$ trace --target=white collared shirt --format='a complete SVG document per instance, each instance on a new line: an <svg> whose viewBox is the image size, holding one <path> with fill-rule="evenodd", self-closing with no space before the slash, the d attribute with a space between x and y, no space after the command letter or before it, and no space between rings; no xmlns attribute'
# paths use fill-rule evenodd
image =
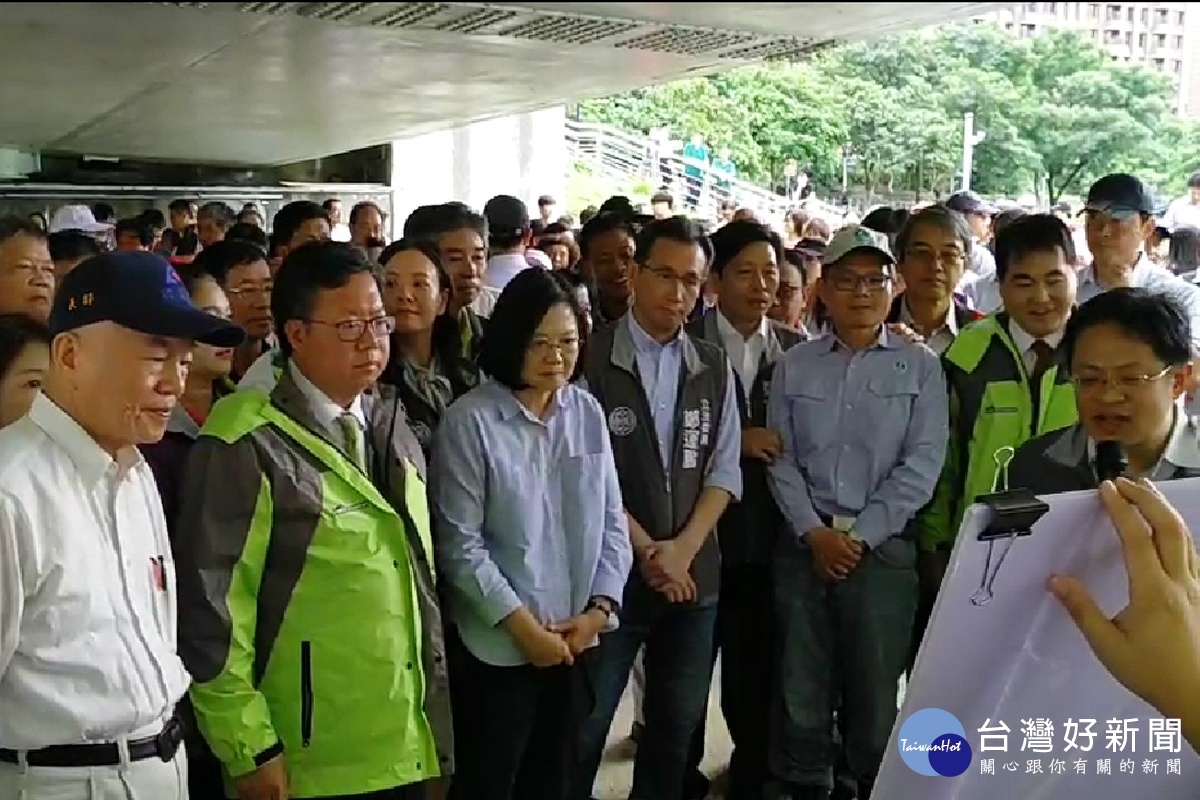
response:
<svg viewBox="0 0 1200 800"><path fill-rule="evenodd" d="M348 408L344 408L336 403L306 377L293 361L289 361L288 367L295 383L308 402L317 420L333 431L341 432L340 418L347 413L353 415L360 427L360 431L364 436L368 429L361 395L357 396ZM359 464L365 463L366 453L358 453ZM363 437L360 441L360 448L365 440Z"/></svg>
<svg viewBox="0 0 1200 800"><path fill-rule="evenodd" d="M1032 372L1036 364L1037 356L1033 349L1033 345L1038 339L1027 332L1013 320L1009 318L1008 331L1022 357L1027 374ZM1065 332L1061 329L1049 336L1040 338L1054 350L1058 348Z"/></svg>
<svg viewBox="0 0 1200 800"><path fill-rule="evenodd" d="M745 398L749 399L766 349L769 332L769 321L764 316L755 332L745 338L732 324L718 308L716 319L718 330L725 351L740 380Z"/></svg>
<svg viewBox="0 0 1200 800"><path fill-rule="evenodd" d="M977 237L974 237L968 259L968 269L983 279L989 279L994 277L996 273L996 266L993 254L986 244L982 243Z"/></svg>
<svg viewBox="0 0 1200 800"><path fill-rule="evenodd" d="M470 308L474 311L476 315L483 319L489 319L501 292L493 287L484 285L480 287L479 292L476 297L471 303Z"/></svg>
<svg viewBox="0 0 1200 800"><path fill-rule="evenodd" d="M526 255L522 253L502 253L489 258L483 278L486 286L502 291L511 279L521 272L532 267Z"/></svg>
<svg viewBox="0 0 1200 800"><path fill-rule="evenodd" d="M958 333L956 310L953 302L948 309L946 317L941 327L931 335L925 337L925 344L938 355L944 353L954 341ZM899 322L903 323L916 330L916 326L906 301L902 297L900 307Z"/></svg>
<svg viewBox="0 0 1200 800"><path fill-rule="evenodd" d="M1200 227L1200 204L1193 202L1189 194L1172 201L1160 223L1172 232L1181 227Z"/></svg>
<svg viewBox="0 0 1200 800"><path fill-rule="evenodd" d="M38 394L28 415L0 431L0 748L27 750L59 745L141 738L157 734L191 682L176 652L176 576L161 501L150 468L133 447L114 461L75 421L44 395Z"/></svg>

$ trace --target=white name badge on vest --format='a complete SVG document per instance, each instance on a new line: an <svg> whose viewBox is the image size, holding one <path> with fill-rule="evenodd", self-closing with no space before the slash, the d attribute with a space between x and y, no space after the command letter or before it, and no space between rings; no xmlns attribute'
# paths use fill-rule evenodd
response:
<svg viewBox="0 0 1200 800"><path fill-rule="evenodd" d="M711 432L711 405L709 399L705 398L700 400L700 407L696 409L688 409L684 411L682 438L683 447L682 456L682 469L693 469L698 466L699 450L708 445Z"/></svg>

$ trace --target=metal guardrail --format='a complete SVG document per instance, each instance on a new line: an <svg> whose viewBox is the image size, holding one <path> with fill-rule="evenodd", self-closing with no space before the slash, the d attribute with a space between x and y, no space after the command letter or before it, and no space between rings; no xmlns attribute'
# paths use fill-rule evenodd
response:
<svg viewBox="0 0 1200 800"><path fill-rule="evenodd" d="M737 208L750 208L763 219L777 221L789 209L802 205L812 214L825 218L832 223L843 219L845 211L822 201L811 199L801 202L713 169L710 164L665 151L648 137L630 133L606 124L566 120L567 151L572 160L587 164L599 176L627 185L648 184L673 196L676 207L701 218L716 219L721 203L730 202Z"/></svg>

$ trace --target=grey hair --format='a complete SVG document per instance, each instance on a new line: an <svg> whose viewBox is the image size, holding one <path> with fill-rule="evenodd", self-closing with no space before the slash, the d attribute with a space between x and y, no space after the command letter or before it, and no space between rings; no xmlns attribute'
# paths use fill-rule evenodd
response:
<svg viewBox="0 0 1200 800"><path fill-rule="evenodd" d="M219 201L210 201L199 207L197 214L197 219L203 219L207 218L212 219L223 229L228 229L236 221L236 215L233 209L226 203Z"/></svg>
<svg viewBox="0 0 1200 800"><path fill-rule="evenodd" d="M962 244L965 255L969 256L973 245L973 234L964 215L943 205L939 204L926 207L910 215L904 223L894 239L894 254L898 262L903 262L916 227L922 225L935 226L953 235Z"/></svg>

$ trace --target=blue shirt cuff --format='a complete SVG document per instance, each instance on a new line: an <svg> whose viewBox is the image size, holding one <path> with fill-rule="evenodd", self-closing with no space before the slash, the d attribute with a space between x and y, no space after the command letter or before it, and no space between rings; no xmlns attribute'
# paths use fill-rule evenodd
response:
<svg viewBox="0 0 1200 800"><path fill-rule="evenodd" d="M737 502L741 500L742 490L742 477L739 469L736 473L727 473L716 470L708 476L705 482L705 488L716 488L724 490L730 494L733 502Z"/></svg>
<svg viewBox="0 0 1200 800"><path fill-rule="evenodd" d="M501 587L495 587L492 591L481 594L478 610L486 624L492 627L496 627L515 611L521 608L524 604L513 590L508 585Z"/></svg>
<svg viewBox="0 0 1200 800"><path fill-rule="evenodd" d="M877 547L898 533L897 531L890 531L886 516L878 505L869 505L857 517L851 531L852 535L872 549Z"/></svg>

